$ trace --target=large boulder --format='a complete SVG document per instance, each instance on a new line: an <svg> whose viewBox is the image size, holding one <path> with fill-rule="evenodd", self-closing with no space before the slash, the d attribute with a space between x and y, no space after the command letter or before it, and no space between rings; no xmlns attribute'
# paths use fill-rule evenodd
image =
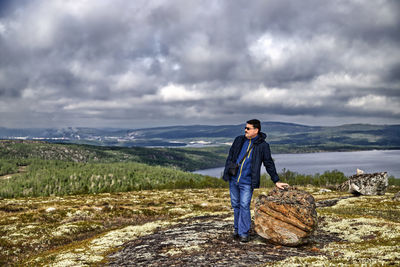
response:
<svg viewBox="0 0 400 267"><path fill-rule="evenodd" d="M343 191L347 191L355 195L384 195L388 186L388 177L387 172L378 172L380 173L364 174L357 174L352 176L345 182L338 186L338 190Z"/></svg>
<svg viewBox="0 0 400 267"><path fill-rule="evenodd" d="M317 227L317 216L315 200L312 195L304 191L292 187L281 190L276 187L266 195L261 195L257 198L255 208L255 230L259 235L273 243L288 246L296 246L304 243Z"/></svg>

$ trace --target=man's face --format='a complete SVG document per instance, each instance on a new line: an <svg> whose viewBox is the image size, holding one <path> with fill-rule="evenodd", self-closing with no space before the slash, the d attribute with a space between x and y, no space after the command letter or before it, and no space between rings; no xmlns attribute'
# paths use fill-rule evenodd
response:
<svg viewBox="0 0 400 267"><path fill-rule="evenodd" d="M250 124L246 124L245 131L245 137L249 139L251 139L257 136L258 135L258 131L260 131L256 128L254 128L254 126Z"/></svg>

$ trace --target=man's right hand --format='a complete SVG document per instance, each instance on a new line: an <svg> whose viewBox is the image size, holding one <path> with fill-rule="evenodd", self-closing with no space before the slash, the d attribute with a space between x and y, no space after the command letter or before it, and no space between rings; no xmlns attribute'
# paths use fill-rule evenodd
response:
<svg viewBox="0 0 400 267"><path fill-rule="evenodd" d="M290 185L286 183L278 182L276 182L275 185L280 189L285 189L285 187L289 187Z"/></svg>

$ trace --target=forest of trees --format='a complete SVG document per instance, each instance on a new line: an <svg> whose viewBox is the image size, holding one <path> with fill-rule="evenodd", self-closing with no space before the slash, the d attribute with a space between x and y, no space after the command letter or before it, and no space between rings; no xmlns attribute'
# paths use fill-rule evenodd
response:
<svg viewBox="0 0 400 267"><path fill-rule="evenodd" d="M211 187L226 187L225 182L220 179L182 171L177 169L169 168L158 166L150 166L145 164L132 162L120 163L86 163L70 162L55 160L32 160L24 173L16 174L10 179L6 179L0 180L0 197L46 196L57 195L57 196L79 194L88 194L110 192L122 192L135 190L152 189L202 188Z"/></svg>

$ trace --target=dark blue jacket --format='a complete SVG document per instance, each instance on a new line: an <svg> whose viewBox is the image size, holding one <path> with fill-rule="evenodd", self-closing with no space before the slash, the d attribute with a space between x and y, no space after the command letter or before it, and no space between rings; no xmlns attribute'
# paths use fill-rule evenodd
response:
<svg viewBox="0 0 400 267"><path fill-rule="evenodd" d="M234 179L242 184L252 185L251 184L251 163L253 147L252 146L256 141L258 139L258 135L256 137L251 139L251 140L246 138L243 144L237 160L236 163L239 164L239 168L238 172L236 176L230 178ZM247 149L250 149L245 159L244 160L243 158L247 152ZM243 161L241 162L239 161L243 159Z"/></svg>
<svg viewBox="0 0 400 267"><path fill-rule="evenodd" d="M255 141L255 145L253 149L252 155L251 170L251 182L252 188L259 188L260 184L260 176L261 164L263 163L267 171L270 176L272 181L275 183L279 181L279 177L276 171L275 165L272 159L269 144L265 142L266 134L261 132L259 134L259 138ZM247 138L243 135L236 137L231 147L227 158L223 176L224 181L228 181L232 178L228 173L228 167L231 162L236 162L244 142Z"/></svg>

